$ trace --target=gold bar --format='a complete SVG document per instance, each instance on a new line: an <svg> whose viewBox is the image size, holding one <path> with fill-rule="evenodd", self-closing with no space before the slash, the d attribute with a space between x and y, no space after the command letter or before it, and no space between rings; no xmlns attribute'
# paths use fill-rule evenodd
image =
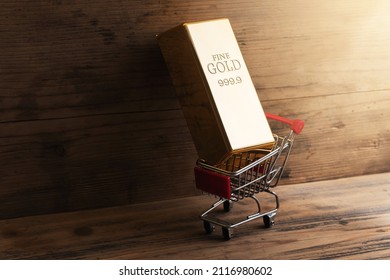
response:
<svg viewBox="0 0 390 280"><path fill-rule="evenodd" d="M211 164L217 164L229 154L250 149L262 147L273 143L273 137L255 89L239 47L228 19L215 20L189 23L184 23L156 36L158 41L179 99L180 103L196 148L200 158Z"/></svg>

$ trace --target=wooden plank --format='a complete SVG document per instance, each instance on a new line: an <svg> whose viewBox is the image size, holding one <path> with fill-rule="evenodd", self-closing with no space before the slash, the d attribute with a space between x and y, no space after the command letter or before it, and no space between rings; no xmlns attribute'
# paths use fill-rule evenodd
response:
<svg viewBox="0 0 390 280"><path fill-rule="evenodd" d="M230 241L224 242L218 227L216 232L210 235L205 234L199 214L215 200L211 197L192 197L167 201L79 212L31 217L0 221L0 259L244 259L390 259L389 233L390 227L390 209L388 204L390 184L390 173L383 174L371 175L280 187L275 190L280 194L281 204L274 227L266 230L260 221L253 221L235 229L235 235ZM256 206L251 200L244 200L239 205L235 205L229 213L230 218L240 218L253 211Z"/></svg>
<svg viewBox="0 0 390 280"><path fill-rule="evenodd" d="M296 139L288 165L284 176L288 179L285 183L320 180L384 172L388 171L390 164L390 155L388 147L390 136L389 124L390 112L389 90L382 91L353 93L307 98L295 98L269 102L265 102L264 106L267 111L282 115L286 114L289 118L299 118L305 120L305 127L301 134ZM280 125L276 123L271 123L275 132L282 135L285 133Z"/></svg>
<svg viewBox="0 0 390 280"><path fill-rule="evenodd" d="M81 118L9 123L1 124L0 138L2 143L0 150L3 165L1 170L0 211L2 218L13 217L27 214L37 214L134 203L192 195L196 193L194 185L193 169L197 155L184 119L180 111L174 111L93 116ZM356 94L337 95L325 97L311 97L304 100L298 99L265 103L265 107L272 112L283 115L284 111L280 106L290 106L289 116L298 118L309 116L302 134L298 136L281 183L288 184L383 172L388 170L390 156L388 146L389 133L388 126L389 112L388 91L367 94L362 92L358 99L353 98ZM282 135L286 132L276 123L271 123L275 132ZM365 127L367 120L376 124ZM381 118L375 119L375 114Z"/></svg>
<svg viewBox="0 0 390 280"><path fill-rule="evenodd" d="M1 76L0 91L1 101L0 122L7 122L37 119L60 118L121 112L167 110L179 107L155 38L157 30L149 28L145 33L135 34L132 23L133 16L142 17L143 11L130 6L125 9L133 10L134 14L126 14L122 3L113 1L109 4L105 1L98 1L93 5L89 5L87 0L78 3L37 1L29 3L1 3L0 44ZM134 3L138 8L145 6Z"/></svg>
<svg viewBox="0 0 390 280"><path fill-rule="evenodd" d="M180 110L162 112L95 116L71 119L24 122L2 124L0 153L2 160L0 198L0 218L13 217L28 214L37 214L116 205L144 201L150 201L196 194L192 184L194 179L191 171L196 160L196 154L186 125Z"/></svg>
<svg viewBox="0 0 390 280"><path fill-rule="evenodd" d="M91 5L81 0L76 3L58 1L58 5L43 1L19 4L10 2L1 4L2 31L0 35L2 83L0 89L2 99L1 122L19 120L81 116L90 114L179 108L161 55L154 36L188 19L195 20L218 17L223 14L230 18L253 80L263 100L277 100L297 96L325 95L359 91L381 90L390 88L388 76L389 62L387 48L390 42L390 36L386 29L380 27L388 25L385 3L378 0L374 5L372 1L328 1L320 4L305 0L294 3L287 1L262 1L245 1L239 3L212 1L205 6L195 1L191 4L168 0L166 5L155 3L127 3L125 7L122 2L101 0Z"/></svg>
<svg viewBox="0 0 390 280"><path fill-rule="evenodd" d="M0 6L0 173L0 212L1 218L141 202L185 196L194 194L192 167L197 156L155 37L158 33L184 22L226 17L230 20L265 111L305 120L306 125L293 150L282 184L296 183L389 171L389 117L390 61L388 49L390 42L388 1L324 1L320 3L307 0L289 1L189 1L136 1L96 0L92 4L88 1L1 1Z"/></svg>
<svg viewBox="0 0 390 280"><path fill-rule="evenodd" d="M294 2L288 1L263 1L261 7L252 10L245 19L237 20L238 30L238 37L256 86L262 98L266 100L275 100L295 97L314 96L389 89L390 83L387 78L390 61L386 48L390 43L390 34L385 26L390 26L390 20L385 14L390 4L383 1L341 1L327 1L319 3L303 0Z"/></svg>

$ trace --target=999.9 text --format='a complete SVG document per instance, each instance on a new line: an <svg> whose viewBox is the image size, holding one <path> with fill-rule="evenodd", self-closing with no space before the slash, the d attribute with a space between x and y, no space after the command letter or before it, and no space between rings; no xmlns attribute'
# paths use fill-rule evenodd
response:
<svg viewBox="0 0 390 280"><path fill-rule="evenodd" d="M239 76L235 76L237 77L232 77L223 79L219 79L218 82L219 86L221 87L234 85L242 83L242 78Z"/></svg>

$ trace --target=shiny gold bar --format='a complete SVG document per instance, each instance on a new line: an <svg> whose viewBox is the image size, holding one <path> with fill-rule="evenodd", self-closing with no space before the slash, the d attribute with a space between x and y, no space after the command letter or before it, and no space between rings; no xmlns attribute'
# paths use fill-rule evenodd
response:
<svg viewBox="0 0 390 280"><path fill-rule="evenodd" d="M157 38L169 72L195 145L200 158L211 164L216 164L237 151L242 151L272 145L274 140L260 102L228 19L220 19L216 20L190 23L184 23L158 35Z"/></svg>

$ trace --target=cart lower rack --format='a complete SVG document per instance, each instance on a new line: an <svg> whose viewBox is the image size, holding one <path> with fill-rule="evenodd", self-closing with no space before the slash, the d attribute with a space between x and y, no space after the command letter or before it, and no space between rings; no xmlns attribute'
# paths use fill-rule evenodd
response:
<svg viewBox="0 0 390 280"><path fill-rule="evenodd" d="M266 114L267 118L285 123L290 126L290 131L283 138L274 134L275 142L272 147L252 150L235 154L230 157L217 166L210 165L199 159L195 168L194 167L196 187L204 192L214 195L221 198L200 216L203 222L206 233L210 233L214 231L215 225L222 227L222 233L224 238L228 240L232 237L233 229L243 224L262 217L266 227L271 227L274 223L274 219L279 207L279 200L278 195L271 189L276 187L282 174L290 153L294 140L295 135L299 134L304 126L304 122L300 120L291 120L278 116L270 114ZM229 212L235 202L248 198L252 199L256 205L256 212L245 217L238 221L233 222L220 219L217 215L213 215L216 209L222 206L225 212ZM255 195L261 192L270 195L274 202L274 207L263 212L259 199Z"/></svg>

